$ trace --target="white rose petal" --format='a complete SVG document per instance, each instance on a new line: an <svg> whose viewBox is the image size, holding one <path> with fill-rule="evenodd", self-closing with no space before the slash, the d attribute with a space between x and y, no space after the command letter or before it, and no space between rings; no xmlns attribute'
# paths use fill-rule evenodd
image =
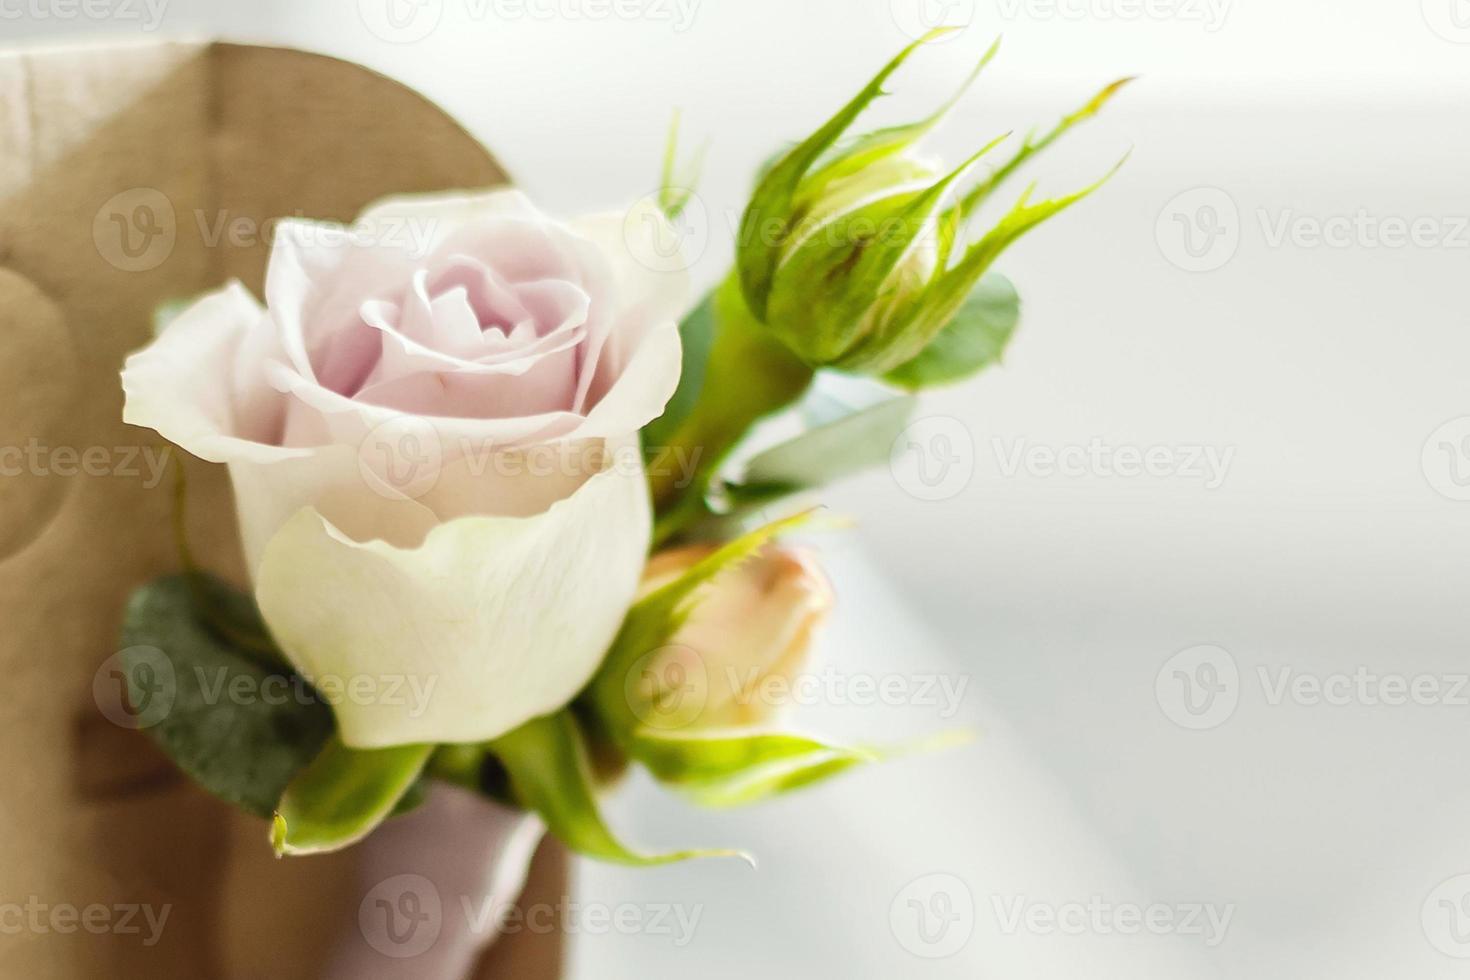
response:
<svg viewBox="0 0 1470 980"><path fill-rule="evenodd" d="M623 464L595 475L573 494L535 517L462 517L434 527L418 548L402 549L381 541L355 542L309 507L293 516L267 544L256 577L257 600L269 626L300 672L320 685L325 677L345 692L334 706L344 743L361 748L432 742L475 742L493 738L566 703L587 682L604 655L637 588L650 532L651 516L642 470Z"/></svg>

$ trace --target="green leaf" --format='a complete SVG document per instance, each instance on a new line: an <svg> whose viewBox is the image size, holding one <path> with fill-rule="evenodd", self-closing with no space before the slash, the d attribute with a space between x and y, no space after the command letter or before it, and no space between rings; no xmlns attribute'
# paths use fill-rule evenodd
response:
<svg viewBox="0 0 1470 980"><path fill-rule="evenodd" d="M429 745L410 745L368 750L347 748L334 736L313 762L290 783L277 806L272 829L272 842L278 854L307 854L337 851L361 840L398 809L400 802L415 786L435 746Z"/></svg>
<svg viewBox="0 0 1470 980"><path fill-rule="evenodd" d="M917 402L911 395L886 399L809 430L794 438L764 451L750 459L744 468L741 483L725 486L725 496L733 503L768 503L784 495L818 487L887 461L894 441L906 426Z"/></svg>
<svg viewBox="0 0 1470 980"><path fill-rule="evenodd" d="M673 785L701 805L723 807L751 803L838 773L858 764L879 760L879 755L866 749L837 747L800 735L769 732L679 732L640 727L626 743L630 756L645 765L659 781Z"/></svg>
<svg viewBox="0 0 1470 980"><path fill-rule="evenodd" d="M907 46L881 70L858 94L823 125L773 166L757 187L742 217L738 242L737 269L743 294L752 312L764 322L770 288L785 240L799 222L799 215L792 214L801 179L835 143L868 105L882 94L882 85L918 47L953 30L940 27Z"/></svg>
<svg viewBox="0 0 1470 980"><path fill-rule="evenodd" d="M223 642L238 652L282 673L295 675L288 660L272 638L253 597L203 573L189 572L182 576L188 585L195 612L203 624Z"/></svg>
<svg viewBox="0 0 1470 980"><path fill-rule="evenodd" d="M266 635L252 601L217 580L195 574L162 578L135 591L124 615L122 669L130 703L146 723L146 732L181 770L208 792L255 815L269 817L286 786L316 755L334 727L331 711L297 675L230 641L236 633L259 638Z"/></svg>
<svg viewBox="0 0 1470 980"><path fill-rule="evenodd" d="M954 316L917 357L888 373L883 380L909 391L916 391L965 379L999 360L1019 321L1019 296L1009 280L999 274L987 274L981 280Z"/></svg>
<svg viewBox="0 0 1470 980"><path fill-rule="evenodd" d="M697 857L740 856L737 852L725 850L688 850L651 856L630 850L613 835L600 816L583 734L569 711L562 711L532 721L490 743L491 750L499 757L508 772L513 794L519 804L539 814L553 834L576 853L610 862L639 866L666 864Z"/></svg>

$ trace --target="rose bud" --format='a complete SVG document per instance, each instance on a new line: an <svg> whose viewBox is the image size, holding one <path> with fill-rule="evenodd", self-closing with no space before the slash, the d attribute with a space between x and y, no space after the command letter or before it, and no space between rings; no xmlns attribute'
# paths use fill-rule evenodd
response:
<svg viewBox="0 0 1470 980"><path fill-rule="evenodd" d="M784 693L805 665L815 634L833 605L831 586L810 552L770 545L747 561L726 569L699 590L688 618L639 673L639 702L650 706L639 712L645 723L655 727L707 729L752 726L769 719L787 698ZM692 545L660 552L649 561L642 584L643 595L669 583L716 550L714 545Z"/></svg>
<svg viewBox="0 0 1470 980"><path fill-rule="evenodd" d="M813 134L778 160L761 178L742 220L736 264L741 291L750 315L807 365L882 376L915 359L950 324L983 274L1013 240L1095 189L1032 204L1029 190L992 230L963 250L955 247L962 227L993 190L1023 162L1081 120L1095 114L1122 83L1113 83L1039 140L1028 136L1012 157L963 195L957 189L984 156L1010 136L996 138L958 167L947 172L914 154L915 144L945 116L959 94L931 116L912 124L880 130L840 144L841 137L921 40L901 53L852 101ZM970 82L996 53L993 46L970 77Z"/></svg>
<svg viewBox="0 0 1470 980"><path fill-rule="evenodd" d="M681 357L676 322L686 302L683 274L655 272L635 259L633 235L659 233L659 215L605 215L561 223L514 190L488 194L394 199L367 210L351 233L306 221L284 221L273 245L262 306L238 282L203 299L174 319L150 346L128 358L123 374L126 422L152 428L198 457L230 467L246 561L263 618L294 667L311 683L346 691L332 701L343 743L352 748L486 741L566 704L596 670L637 589L649 546L651 517L638 431L661 413L677 382Z"/></svg>

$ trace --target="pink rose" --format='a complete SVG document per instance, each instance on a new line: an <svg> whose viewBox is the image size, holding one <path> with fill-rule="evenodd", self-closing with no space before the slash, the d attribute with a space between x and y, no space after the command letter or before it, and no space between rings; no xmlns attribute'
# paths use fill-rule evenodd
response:
<svg viewBox="0 0 1470 980"><path fill-rule="evenodd" d="M279 228L266 279L265 309L237 282L195 303L124 366L125 421L150 427L203 459L229 464L245 550L262 613L293 665L331 695L344 742L355 747L486 740L565 703L594 672L637 589L649 542L650 514L638 445L638 429L659 415L678 382L680 351L676 325L687 296L683 276L636 261L666 229L653 209L557 223L513 190L476 195L393 199L367 210L352 231L292 219Z"/></svg>

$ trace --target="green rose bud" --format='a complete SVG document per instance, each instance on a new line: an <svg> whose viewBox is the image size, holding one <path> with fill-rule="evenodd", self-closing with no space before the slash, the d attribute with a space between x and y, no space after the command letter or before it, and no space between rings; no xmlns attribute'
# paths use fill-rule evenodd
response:
<svg viewBox="0 0 1470 980"><path fill-rule="evenodd" d="M936 125L996 52L993 45L955 97L926 119L838 142L864 108L882 93L882 85L919 45L937 36L937 32L900 52L858 95L823 126L770 167L761 180L743 217L736 264L742 294L752 316L808 365L885 376L918 357L952 321L983 274L1006 247L1027 230L1089 193L1098 185L1056 200L1030 204L1029 191L992 231L956 255L956 240L967 219L1006 176L1076 123L1095 113L1123 82L1113 83L1041 139L1029 139L985 180L962 195L955 189L1009 134L992 141L959 167L947 172L915 154L916 143Z"/></svg>
<svg viewBox="0 0 1470 980"><path fill-rule="evenodd" d="M648 472L657 514L655 541L673 540L729 503L710 499L709 487L734 450L759 422L794 405L824 367L872 377L911 391L961 380L997 360L1017 322L1018 300L1009 282L986 271L1011 242L1103 183L1064 197L1033 203L1029 189L992 229L966 246L959 239L969 219L1009 175L1073 126L1096 113L1127 79L1112 83L1042 136L1028 135L1012 153L978 181L969 181L986 156L1011 136L1001 135L953 170L919 154L918 144L941 120L997 52L993 45L952 98L925 119L852 137L845 135L891 76L919 46L949 30L941 28L903 50L831 119L764 169L740 222L734 269L681 324L685 362L680 384L664 416L644 430L644 445L657 448ZM672 143L665 156L663 205L671 213L681 207ZM698 459L692 473L671 464L677 459Z"/></svg>

